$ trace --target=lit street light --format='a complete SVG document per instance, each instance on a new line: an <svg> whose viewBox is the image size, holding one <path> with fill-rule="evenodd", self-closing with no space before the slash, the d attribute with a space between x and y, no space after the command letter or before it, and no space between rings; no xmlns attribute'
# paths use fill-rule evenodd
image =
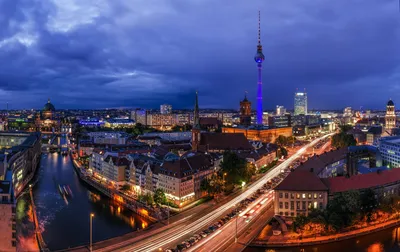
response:
<svg viewBox="0 0 400 252"><path fill-rule="evenodd" d="M92 212L90 215L90 252L92 252L92 222L94 215Z"/></svg>

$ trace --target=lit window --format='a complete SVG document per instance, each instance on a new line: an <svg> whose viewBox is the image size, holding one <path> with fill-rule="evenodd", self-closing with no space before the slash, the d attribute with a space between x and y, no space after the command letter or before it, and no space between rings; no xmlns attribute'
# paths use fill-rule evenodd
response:
<svg viewBox="0 0 400 252"><path fill-rule="evenodd" d="M306 194L304 192L302 195L303 200L304 199L306 198Z"/></svg>

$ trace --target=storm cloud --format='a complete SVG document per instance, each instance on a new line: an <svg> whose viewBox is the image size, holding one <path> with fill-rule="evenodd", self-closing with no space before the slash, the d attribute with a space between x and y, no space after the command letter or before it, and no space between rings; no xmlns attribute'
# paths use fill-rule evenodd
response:
<svg viewBox="0 0 400 252"><path fill-rule="evenodd" d="M256 96L256 64L253 59L257 42L257 11L261 10L261 40L266 58L263 67L264 108L273 109L277 104L293 108L293 94L297 88L308 92L310 108L326 109L331 108L339 109L348 106L370 108L383 108L388 98L400 102L400 25L398 0L286 0L274 1L256 0L252 1L204 0L85 0L0 0L0 103L0 109L8 102L12 108L40 108L49 96L57 108L156 107L163 103L169 103L178 108L193 108L194 92L199 90L200 107L227 108L236 108L245 91L254 103Z"/></svg>

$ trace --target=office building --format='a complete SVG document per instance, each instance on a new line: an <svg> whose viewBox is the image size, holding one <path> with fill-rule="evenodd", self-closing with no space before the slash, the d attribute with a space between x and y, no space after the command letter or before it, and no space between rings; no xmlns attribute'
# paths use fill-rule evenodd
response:
<svg viewBox="0 0 400 252"><path fill-rule="evenodd" d="M277 105L276 108L276 114L277 116L281 116L286 114L286 108L283 106L281 106Z"/></svg>
<svg viewBox="0 0 400 252"><path fill-rule="evenodd" d="M307 93L303 92L297 92L295 93L294 102L294 115L300 115L302 114L307 115Z"/></svg>
<svg viewBox="0 0 400 252"><path fill-rule="evenodd" d="M160 105L160 113L163 114L171 114L172 112L172 106L168 104L164 104Z"/></svg>
<svg viewBox="0 0 400 252"><path fill-rule="evenodd" d="M291 127L291 118L290 114L285 114L287 115L283 115L277 116L279 115L273 116L269 116L268 119L268 126L271 128L276 128Z"/></svg>

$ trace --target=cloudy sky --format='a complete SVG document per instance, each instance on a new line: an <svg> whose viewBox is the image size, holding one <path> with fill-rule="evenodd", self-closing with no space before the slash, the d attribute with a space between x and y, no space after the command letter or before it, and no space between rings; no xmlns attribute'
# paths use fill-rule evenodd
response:
<svg viewBox="0 0 400 252"><path fill-rule="evenodd" d="M0 0L0 110L8 101L11 108L41 108L49 96L56 108L157 107L162 103L171 103L174 107L189 108L193 106L195 89L199 91L200 107L237 108L246 91L255 105L257 72L254 58L257 41L257 11L261 10L261 40L266 58L263 70L264 108L271 109L278 104L293 108L293 94L297 88L308 92L310 108L342 108L346 106L370 108L383 108L389 97L400 104L400 17L398 0L253 0L249 1L229 0L9 0Z"/></svg>

